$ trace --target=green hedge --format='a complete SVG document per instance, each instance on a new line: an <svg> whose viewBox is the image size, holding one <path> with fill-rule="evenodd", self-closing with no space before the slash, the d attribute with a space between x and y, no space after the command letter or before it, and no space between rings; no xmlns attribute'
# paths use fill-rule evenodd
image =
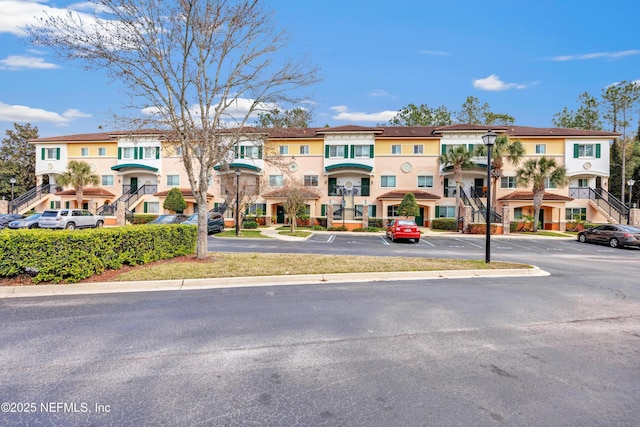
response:
<svg viewBox="0 0 640 427"><path fill-rule="evenodd" d="M432 229L445 230L450 230L457 231L457 221L453 218L437 218L432 220L431 227Z"/></svg>
<svg viewBox="0 0 640 427"><path fill-rule="evenodd" d="M139 265L154 261L195 253L197 234L197 227L175 224L139 227L120 227L69 231L65 230L16 230L10 233L0 233L0 277L14 277L27 273L33 275L32 282L74 283L109 269L116 270L125 265Z"/></svg>

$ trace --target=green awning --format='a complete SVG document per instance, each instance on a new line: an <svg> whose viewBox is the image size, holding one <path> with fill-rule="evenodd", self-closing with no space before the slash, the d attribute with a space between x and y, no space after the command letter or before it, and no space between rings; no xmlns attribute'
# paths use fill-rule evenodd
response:
<svg viewBox="0 0 640 427"><path fill-rule="evenodd" d="M329 172L328 171L340 169L360 169L365 171L370 172L372 171L373 167L368 165L356 163L338 163L340 164L329 165L325 167L325 171Z"/></svg>
<svg viewBox="0 0 640 427"><path fill-rule="evenodd" d="M261 170L260 168L254 165L247 164L243 163L232 163L227 166L230 171L237 169L247 169L256 172L260 172ZM222 166L218 165L214 167L214 170L220 170Z"/></svg>
<svg viewBox="0 0 640 427"><path fill-rule="evenodd" d="M119 171L127 169L139 169L148 170L153 172L157 172L158 170L159 169L151 166L140 164L130 163L126 163L128 164L122 164L116 165L111 167L112 170Z"/></svg>

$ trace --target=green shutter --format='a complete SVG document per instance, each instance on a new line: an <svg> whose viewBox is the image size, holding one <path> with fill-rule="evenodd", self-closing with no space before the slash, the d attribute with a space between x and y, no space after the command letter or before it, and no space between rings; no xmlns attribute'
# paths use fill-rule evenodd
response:
<svg viewBox="0 0 640 427"><path fill-rule="evenodd" d="M350 158L352 158L352 160L355 156L355 145L351 145L350 148Z"/></svg>
<svg viewBox="0 0 640 427"><path fill-rule="evenodd" d="M121 159L122 157L122 148L120 147L118 147L118 159Z"/></svg>
<svg viewBox="0 0 640 427"><path fill-rule="evenodd" d="M435 209L435 217L438 218L440 217L440 212L439 214L440 209L439 206L436 206Z"/></svg>
<svg viewBox="0 0 640 427"><path fill-rule="evenodd" d="M237 144L235 147L235 157L234 157L235 159L239 158L239 147Z"/></svg>
<svg viewBox="0 0 640 427"><path fill-rule="evenodd" d="M447 151L446 144L442 144L441 147L441 154L444 155L445 155Z"/></svg>
<svg viewBox="0 0 640 427"><path fill-rule="evenodd" d="M44 147L41 150L41 160L45 160L45 156L46 150Z"/></svg>
<svg viewBox="0 0 640 427"><path fill-rule="evenodd" d="M148 211L148 203L146 202L144 202L143 211L143 213L147 213Z"/></svg>
<svg viewBox="0 0 640 427"><path fill-rule="evenodd" d="M348 145L344 145L344 158L348 158L349 152L349 147Z"/></svg>
<svg viewBox="0 0 640 427"><path fill-rule="evenodd" d="M56 148L56 160L60 160L60 150L61 150L60 148Z"/></svg>
<svg viewBox="0 0 640 427"><path fill-rule="evenodd" d="M321 216L326 216L326 206L327 205L323 204L321 206Z"/></svg>
<svg viewBox="0 0 640 427"><path fill-rule="evenodd" d="M473 153L474 149L474 144L468 144L468 151L471 153Z"/></svg>
<svg viewBox="0 0 640 427"><path fill-rule="evenodd" d="M330 149L329 145L326 145L325 148L325 158L329 158L329 153Z"/></svg>
<svg viewBox="0 0 640 427"><path fill-rule="evenodd" d="M262 154L263 150L262 147L258 147L258 159L262 159Z"/></svg>
<svg viewBox="0 0 640 427"><path fill-rule="evenodd" d="M143 159L144 157L144 149L143 147L139 147L139 153L138 157L139 159Z"/></svg>
<svg viewBox="0 0 640 427"><path fill-rule="evenodd" d="M245 148L246 147L242 146L240 148L240 158L244 158L245 156Z"/></svg>
<svg viewBox="0 0 640 427"><path fill-rule="evenodd" d="M373 144L371 144L370 147L370 158L374 158L374 149L375 145Z"/></svg>
<svg viewBox="0 0 640 427"><path fill-rule="evenodd" d="M159 159L160 157L160 147L156 147L156 159Z"/></svg>
<svg viewBox="0 0 640 427"><path fill-rule="evenodd" d="M376 205L372 205L371 204L370 209L371 207L370 216L375 218L376 216Z"/></svg>
<svg viewBox="0 0 640 427"><path fill-rule="evenodd" d="M54 209L54 202L52 201L50 201L50 209Z"/></svg>
<svg viewBox="0 0 640 427"><path fill-rule="evenodd" d="M601 158L601 144L596 144L596 158Z"/></svg>
<svg viewBox="0 0 640 427"><path fill-rule="evenodd" d="M578 158L579 156L579 144L574 144L573 157L574 158Z"/></svg>
<svg viewBox="0 0 640 427"><path fill-rule="evenodd" d="M134 146L134 160L137 159L138 159L138 152L136 148Z"/></svg>

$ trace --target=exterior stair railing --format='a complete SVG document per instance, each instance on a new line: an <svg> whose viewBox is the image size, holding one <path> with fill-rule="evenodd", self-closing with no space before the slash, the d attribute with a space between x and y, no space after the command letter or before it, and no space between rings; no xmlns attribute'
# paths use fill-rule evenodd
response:
<svg viewBox="0 0 640 427"><path fill-rule="evenodd" d="M16 213L20 211L20 210L34 201L40 200L50 194L53 188L53 184L43 184L33 188L15 199L9 203L9 213Z"/></svg>

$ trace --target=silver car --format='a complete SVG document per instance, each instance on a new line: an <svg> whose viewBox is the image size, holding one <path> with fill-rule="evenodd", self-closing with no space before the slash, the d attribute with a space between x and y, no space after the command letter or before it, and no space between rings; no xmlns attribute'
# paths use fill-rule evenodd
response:
<svg viewBox="0 0 640 427"><path fill-rule="evenodd" d="M78 228L101 228L104 224L104 216L95 215L87 210L81 209L60 209L58 210L48 210L44 211L38 221L38 226L41 228L68 229L72 230Z"/></svg>
<svg viewBox="0 0 640 427"><path fill-rule="evenodd" d="M38 221L42 213L35 213L27 217L12 221L7 224L8 229L32 228L38 228Z"/></svg>

